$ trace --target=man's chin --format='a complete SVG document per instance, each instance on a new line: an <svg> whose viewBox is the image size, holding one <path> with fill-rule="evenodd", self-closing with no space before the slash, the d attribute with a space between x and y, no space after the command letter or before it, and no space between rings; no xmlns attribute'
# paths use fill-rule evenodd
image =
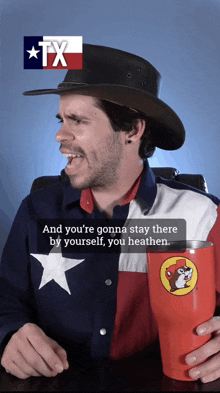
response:
<svg viewBox="0 0 220 393"><path fill-rule="evenodd" d="M83 190L89 188L100 190L100 189L104 189L106 188L106 184L108 184L108 188L111 184L110 180L106 181L102 178L102 174L97 174L96 172L96 176L91 177L83 178L81 176L73 175L67 175L70 181L71 185L74 189Z"/></svg>
<svg viewBox="0 0 220 393"><path fill-rule="evenodd" d="M86 189L90 187L90 182L85 180L83 181L82 179L81 181L74 176L68 175L66 174L68 177L70 181L71 186L75 189L82 190Z"/></svg>
<svg viewBox="0 0 220 393"><path fill-rule="evenodd" d="M74 181L73 183L70 179L70 183L72 187L73 188L79 190L83 190L88 188L91 186L86 184L81 184L77 182Z"/></svg>

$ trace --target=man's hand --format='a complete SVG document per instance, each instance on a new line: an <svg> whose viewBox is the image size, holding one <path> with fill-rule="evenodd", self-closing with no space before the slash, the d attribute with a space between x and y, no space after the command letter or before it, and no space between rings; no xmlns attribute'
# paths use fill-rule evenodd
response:
<svg viewBox="0 0 220 393"><path fill-rule="evenodd" d="M213 318L197 327L196 331L198 335L203 336L209 334L214 333L214 337L209 341L198 349L192 352L186 356L185 361L189 366L193 366L199 363L204 362L196 367L192 368L189 372L190 377L194 379L201 379L201 381L205 383L213 381L220 378L220 317L213 317Z"/></svg>
<svg viewBox="0 0 220 393"><path fill-rule="evenodd" d="M69 367L67 359L66 351L53 340L48 337L37 325L31 323L27 323L12 336L5 349L2 358L1 363L5 370L19 378L24 379L28 378L30 376L42 376L51 377L56 375Z"/></svg>

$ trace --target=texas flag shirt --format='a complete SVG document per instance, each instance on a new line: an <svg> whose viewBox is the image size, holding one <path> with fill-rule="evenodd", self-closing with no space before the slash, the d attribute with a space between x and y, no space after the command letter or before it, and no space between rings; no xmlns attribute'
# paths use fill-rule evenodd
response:
<svg viewBox="0 0 220 393"><path fill-rule="evenodd" d="M83 51L83 41L82 36L24 36L24 69L45 69L49 70L56 69L64 69L68 70L71 69L78 70L82 69Z"/></svg>
<svg viewBox="0 0 220 393"><path fill-rule="evenodd" d="M118 359L142 352L157 338L157 325L151 307L149 295L147 253L130 253L124 254L119 250L115 252L97 252L96 245L91 252L85 252L83 247L67 252L60 242L63 233L49 233L53 241L42 249L44 234L37 236L37 223L42 219L51 220L70 220L72 228L76 227L77 219L91 227L96 219L101 220L103 229L112 227L112 219L119 219L124 222L133 219L147 220L160 218L169 219L183 218L187 224L186 239L191 240L207 240L213 242L216 260L216 290L220 293L220 240L219 201L216 197L183 184L154 176L146 161L143 173L127 196L124 204L115 206L111 221L94 204L91 192L87 190L82 191L73 189L67 180L35 191L23 200L15 219L3 252L0 268L0 345L2 351L13 333L25 324L31 322L36 324L50 337L58 342L69 353L76 354L76 345L82 353L83 349L93 357L108 357ZM107 243L112 234L103 234L103 241ZM90 239L94 238L94 233L87 232Z"/></svg>

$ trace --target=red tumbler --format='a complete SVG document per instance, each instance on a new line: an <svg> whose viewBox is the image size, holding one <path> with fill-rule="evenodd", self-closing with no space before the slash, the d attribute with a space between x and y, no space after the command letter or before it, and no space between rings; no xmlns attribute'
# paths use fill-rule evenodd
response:
<svg viewBox="0 0 220 393"><path fill-rule="evenodd" d="M206 343L211 337L211 335L201 336L197 335L195 330L198 325L212 318L215 310L215 286L214 259L213 244L203 241L180 241L178 242L172 242L168 245L150 249L147 249L148 271L149 286L152 309L155 315L158 325L161 354L164 374L173 379L185 381L192 381L188 373L190 368L185 361L185 356L189 353Z"/></svg>

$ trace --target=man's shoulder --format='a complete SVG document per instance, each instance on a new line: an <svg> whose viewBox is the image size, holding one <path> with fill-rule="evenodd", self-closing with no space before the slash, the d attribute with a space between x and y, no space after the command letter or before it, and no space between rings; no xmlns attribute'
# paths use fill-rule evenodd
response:
<svg viewBox="0 0 220 393"><path fill-rule="evenodd" d="M174 193L178 196L183 195L185 195L193 201L197 200L212 201L215 205L219 206L220 202L219 198L207 192L194 187L175 180L161 178L161 177L157 176L156 181L158 188L160 188L163 193L165 193L169 192Z"/></svg>
<svg viewBox="0 0 220 393"><path fill-rule="evenodd" d="M59 181L59 182L49 185L45 186L31 192L27 197L28 198L34 200L40 198L47 198L63 196L68 188L70 187L70 182L68 181Z"/></svg>
<svg viewBox="0 0 220 393"><path fill-rule="evenodd" d="M80 199L80 194L79 190L73 189L71 186L69 181L60 181L60 182L41 188L32 192L23 200L23 204L25 205L28 210L30 215L40 214L44 214L46 216L52 216L57 213L61 210L65 202L65 200L69 201L73 200L74 201Z"/></svg>

